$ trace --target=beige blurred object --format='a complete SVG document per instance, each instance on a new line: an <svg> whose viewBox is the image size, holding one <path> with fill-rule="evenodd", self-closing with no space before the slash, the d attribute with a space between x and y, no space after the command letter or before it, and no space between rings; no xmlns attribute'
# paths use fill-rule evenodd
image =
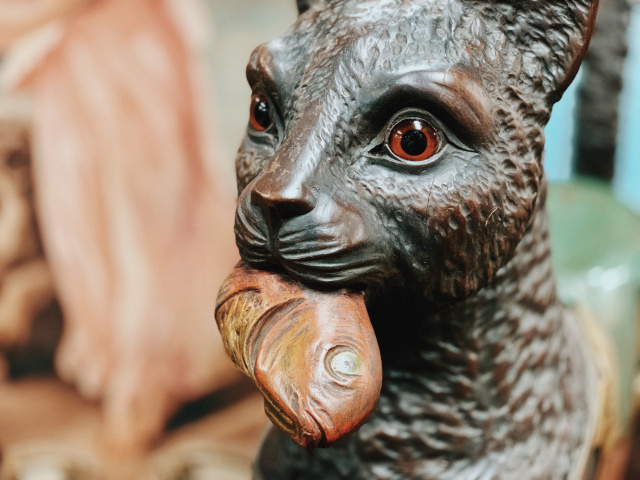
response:
<svg viewBox="0 0 640 480"><path fill-rule="evenodd" d="M230 187L217 180L217 169L211 161L210 127L206 119L201 54L207 41L206 15L195 0L44 0L29 2L33 19L29 21L27 7L21 0L0 0L0 25L3 29L9 12L23 8L20 27L13 30L21 37L8 52L3 79L33 94L34 182L42 237L65 318L64 334L57 355L57 369L62 378L75 384L85 396L103 400L103 436L108 444L120 450L146 448L161 432L167 419L180 405L238 378L224 351L213 320L216 290L226 273L238 259L233 238L233 195ZM22 36L31 27L43 25L39 30ZM46 4L50 15L35 7Z"/></svg>
<svg viewBox="0 0 640 480"><path fill-rule="evenodd" d="M4 480L43 480L47 479L76 480L246 480L250 478L251 463L268 422L261 407L263 398L256 392L244 394L239 398L234 394L225 399L225 391L217 394L216 409L201 419L169 430L150 451L139 454L119 455L101 448L96 439L100 428L100 411L96 404L83 399L73 390L53 378L38 378L0 384L0 444L3 453L0 468L0 477Z"/></svg>
<svg viewBox="0 0 640 480"><path fill-rule="evenodd" d="M88 0L31 0L27 2L23 0L0 0L0 48L4 48L11 44L17 38L33 30L74 10Z"/></svg>
<svg viewBox="0 0 640 480"><path fill-rule="evenodd" d="M27 127L21 118L1 112L0 117L0 311L0 347L6 348L18 345L23 345L29 340L31 327L36 315L53 300L54 294L51 275L43 255L36 226L31 184L30 157Z"/></svg>

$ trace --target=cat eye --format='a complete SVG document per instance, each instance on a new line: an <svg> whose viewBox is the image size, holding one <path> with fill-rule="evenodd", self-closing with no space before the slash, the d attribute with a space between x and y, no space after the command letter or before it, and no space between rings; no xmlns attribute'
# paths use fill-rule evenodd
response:
<svg viewBox="0 0 640 480"><path fill-rule="evenodd" d="M389 150L397 157L402 160L413 162L420 162L429 159L439 152L440 148L440 137L435 129L423 119L415 118L401 120L391 128L387 143Z"/></svg>
<svg viewBox="0 0 640 480"><path fill-rule="evenodd" d="M415 172L437 161L447 149L455 148L466 151L474 151L459 140L452 129L428 111L416 108L405 108L394 114L366 148L368 159L376 163L382 163L392 168L410 169Z"/></svg>
<svg viewBox="0 0 640 480"><path fill-rule="evenodd" d="M271 106L269 100L264 94L254 94L251 99L250 112L250 125L256 132L262 132L268 129L273 124Z"/></svg>

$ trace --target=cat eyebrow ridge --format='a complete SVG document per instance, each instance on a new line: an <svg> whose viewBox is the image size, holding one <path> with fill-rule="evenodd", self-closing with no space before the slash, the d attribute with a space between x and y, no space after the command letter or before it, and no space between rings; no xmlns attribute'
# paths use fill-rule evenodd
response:
<svg viewBox="0 0 640 480"><path fill-rule="evenodd" d="M387 111L391 108L398 109L416 107L424 108L439 118L459 135L461 140L469 145L481 143L489 137L493 123L491 106L492 102L485 90L471 75L459 69L450 68L445 70L412 70L408 72L392 73L385 73L374 79L368 92L369 104L374 106L374 109Z"/></svg>
<svg viewBox="0 0 640 480"><path fill-rule="evenodd" d="M263 44L256 48L252 53L246 68L246 78L252 89L257 84L262 84L267 88L273 91L276 91L276 83L274 79L275 73L273 58L273 56L267 44Z"/></svg>

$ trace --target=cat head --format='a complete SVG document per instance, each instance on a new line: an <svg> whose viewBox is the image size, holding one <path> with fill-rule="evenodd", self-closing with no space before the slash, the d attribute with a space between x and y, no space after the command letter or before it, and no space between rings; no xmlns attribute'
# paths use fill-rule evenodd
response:
<svg viewBox="0 0 640 480"><path fill-rule="evenodd" d="M407 289L435 301L467 297L492 280L498 270L508 262L534 216L543 185L543 131L555 103L573 79L586 50L595 18L597 1L583 0L474 1L460 0L299 0L300 18L282 37L258 47L251 56L246 75L253 91L249 126L236 160L239 195L235 232L241 257L257 268L281 268L303 283L326 288L348 287L379 292Z"/></svg>

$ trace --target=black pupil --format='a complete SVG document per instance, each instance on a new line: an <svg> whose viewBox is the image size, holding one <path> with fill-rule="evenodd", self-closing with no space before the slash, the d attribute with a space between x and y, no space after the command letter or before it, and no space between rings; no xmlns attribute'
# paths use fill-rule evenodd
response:
<svg viewBox="0 0 640 480"><path fill-rule="evenodd" d="M416 156L420 155L426 151L428 145L428 141L425 134L418 130L409 130L402 136L401 143L401 147L403 151L407 154L411 156Z"/></svg>
<svg viewBox="0 0 640 480"><path fill-rule="evenodd" d="M268 102L263 100L259 100L256 104L254 108L254 117L256 122L261 126L266 129L270 125L271 121L270 116L270 108Z"/></svg>

